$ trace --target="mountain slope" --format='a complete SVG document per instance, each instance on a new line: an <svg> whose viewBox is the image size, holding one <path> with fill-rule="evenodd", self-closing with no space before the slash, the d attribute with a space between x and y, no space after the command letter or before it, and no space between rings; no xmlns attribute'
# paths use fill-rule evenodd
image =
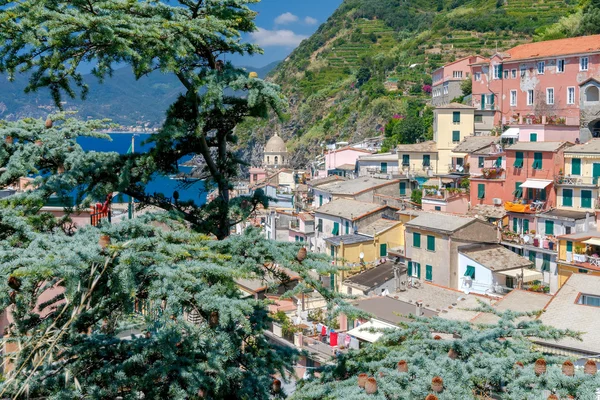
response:
<svg viewBox="0 0 600 400"><path fill-rule="evenodd" d="M583 5L573 0L345 0L335 13L308 39L271 73L270 79L279 84L290 101L289 120L284 124L283 135L288 140L297 165L302 165L310 154L318 152L323 143L342 139L351 141L381 133L393 116L403 116L419 107L423 109L429 97L427 92L432 71L446 63L467 55L478 54L486 56L524 42L531 41L536 32L542 32L565 18L572 18ZM272 126L252 126L257 143L271 135ZM397 82L398 92L388 92L383 86Z"/></svg>
<svg viewBox="0 0 600 400"><path fill-rule="evenodd" d="M119 124L126 126L144 125L150 128L158 128L165 117L165 111L176 99L182 90L180 82L171 75L165 75L157 71L137 81L129 68L121 68L116 70L112 76L101 83L91 74L84 77L90 88L88 98L84 101L77 99L64 98L64 107L68 110L77 110L79 118L86 119L99 119L108 118ZM26 117L44 117L55 109L48 91L42 89L37 93L24 94L28 78L24 75L18 75L13 83L6 79L0 80L0 119L14 120ZM276 62L261 68L241 67L256 72L263 78L280 62Z"/></svg>

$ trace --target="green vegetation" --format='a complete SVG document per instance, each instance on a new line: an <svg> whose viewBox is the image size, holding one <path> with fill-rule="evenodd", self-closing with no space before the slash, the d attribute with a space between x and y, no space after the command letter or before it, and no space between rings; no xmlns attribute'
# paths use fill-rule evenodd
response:
<svg viewBox="0 0 600 400"><path fill-rule="evenodd" d="M543 30L562 30L556 26L574 26L578 28L584 7L598 8L589 1L563 0L443 0L435 1L417 0L408 2L393 0L370 1L366 0L345 0L333 16L295 50L290 57L272 72L271 79L282 86L283 91L293 102L288 113L291 117L286 130L292 149L319 149L322 141L353 140L380 134L394 114L407 114L411 102L420 101L424 106L430 95L422 90L427 85L431 85L431 74L438 67L465 56L477 54L488 56L499 50L506 49L544 35ZM381 102L389 106L383 116L379 113ZM567 35L579 34L574 28ZM387 91L395 85L398 91Z"/></svg>

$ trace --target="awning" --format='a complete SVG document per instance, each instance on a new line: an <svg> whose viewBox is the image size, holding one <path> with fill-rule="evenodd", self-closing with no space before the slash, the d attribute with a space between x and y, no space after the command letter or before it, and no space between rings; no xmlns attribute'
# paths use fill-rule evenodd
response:
<svg viewBox="0 0 600 400"><path fill-rule="evenodd" d="M474 279L475 275L475 267L473 266L467 266L466 272L465 272L464 276L468 277L472 279Z"/></svg>
<svg viewBox="0 0 600 400"><path fill-rule="evenodd" d="M519 128L510 128L501 134L501 138L510 138L515 139L519 138L520 130Z"/></svg>
<svg viewBox="0 0 600 400"><path fill-rule="evenodd" d="M527 179L520 187L522 188L543 189L545 188L553 182L549 180Z"/></svg>
<svg viewBox="0 0 600 400"><path fill-rule="evenodd" d="M591 238L589 239L583 242L583 243L598 246L600 246L600 238Z"/></svg>
<svg viewBox="0 0 600 400"><path fill-rule="evenodd" d="M383 332L377 332L373 333L369 332L369 329L380 329L393 328L398 329L398 327L393 325L384 323L379 321L369 321L347 332L348 334L361 340L373 343L383 336Z"/></svg>
<svg viewBox="0 0 600 400"><path fill-rule="evenodd" d="M524 268L522 268L497 272L500 274L507 276L512 277L516 279L517 275L521 275L521 271L523 274L523 282L529 282L537 280L542 280L543 278L542 273L536 270Z"/></svg>

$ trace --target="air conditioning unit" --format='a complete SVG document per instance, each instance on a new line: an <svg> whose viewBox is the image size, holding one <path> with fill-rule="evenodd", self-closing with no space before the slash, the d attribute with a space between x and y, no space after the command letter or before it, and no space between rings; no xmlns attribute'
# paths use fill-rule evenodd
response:
<svg viewBox="0 0 600 400"><path fill-rule="evenodd" d="M493 198L493 204L496 205L502 205L502 199L500 198Z"/></svg>

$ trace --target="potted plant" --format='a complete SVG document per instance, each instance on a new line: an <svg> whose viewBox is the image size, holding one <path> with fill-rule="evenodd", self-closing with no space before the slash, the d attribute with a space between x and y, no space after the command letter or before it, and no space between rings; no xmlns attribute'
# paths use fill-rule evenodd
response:
<svg viewBox="0 0 600 400"><path fill-rule="evenodd" d="M585 252L584 248L582 247L576 247L574 250L574 256L573 256L575 261L578 262L582 263L586 261Z"/></svg>

